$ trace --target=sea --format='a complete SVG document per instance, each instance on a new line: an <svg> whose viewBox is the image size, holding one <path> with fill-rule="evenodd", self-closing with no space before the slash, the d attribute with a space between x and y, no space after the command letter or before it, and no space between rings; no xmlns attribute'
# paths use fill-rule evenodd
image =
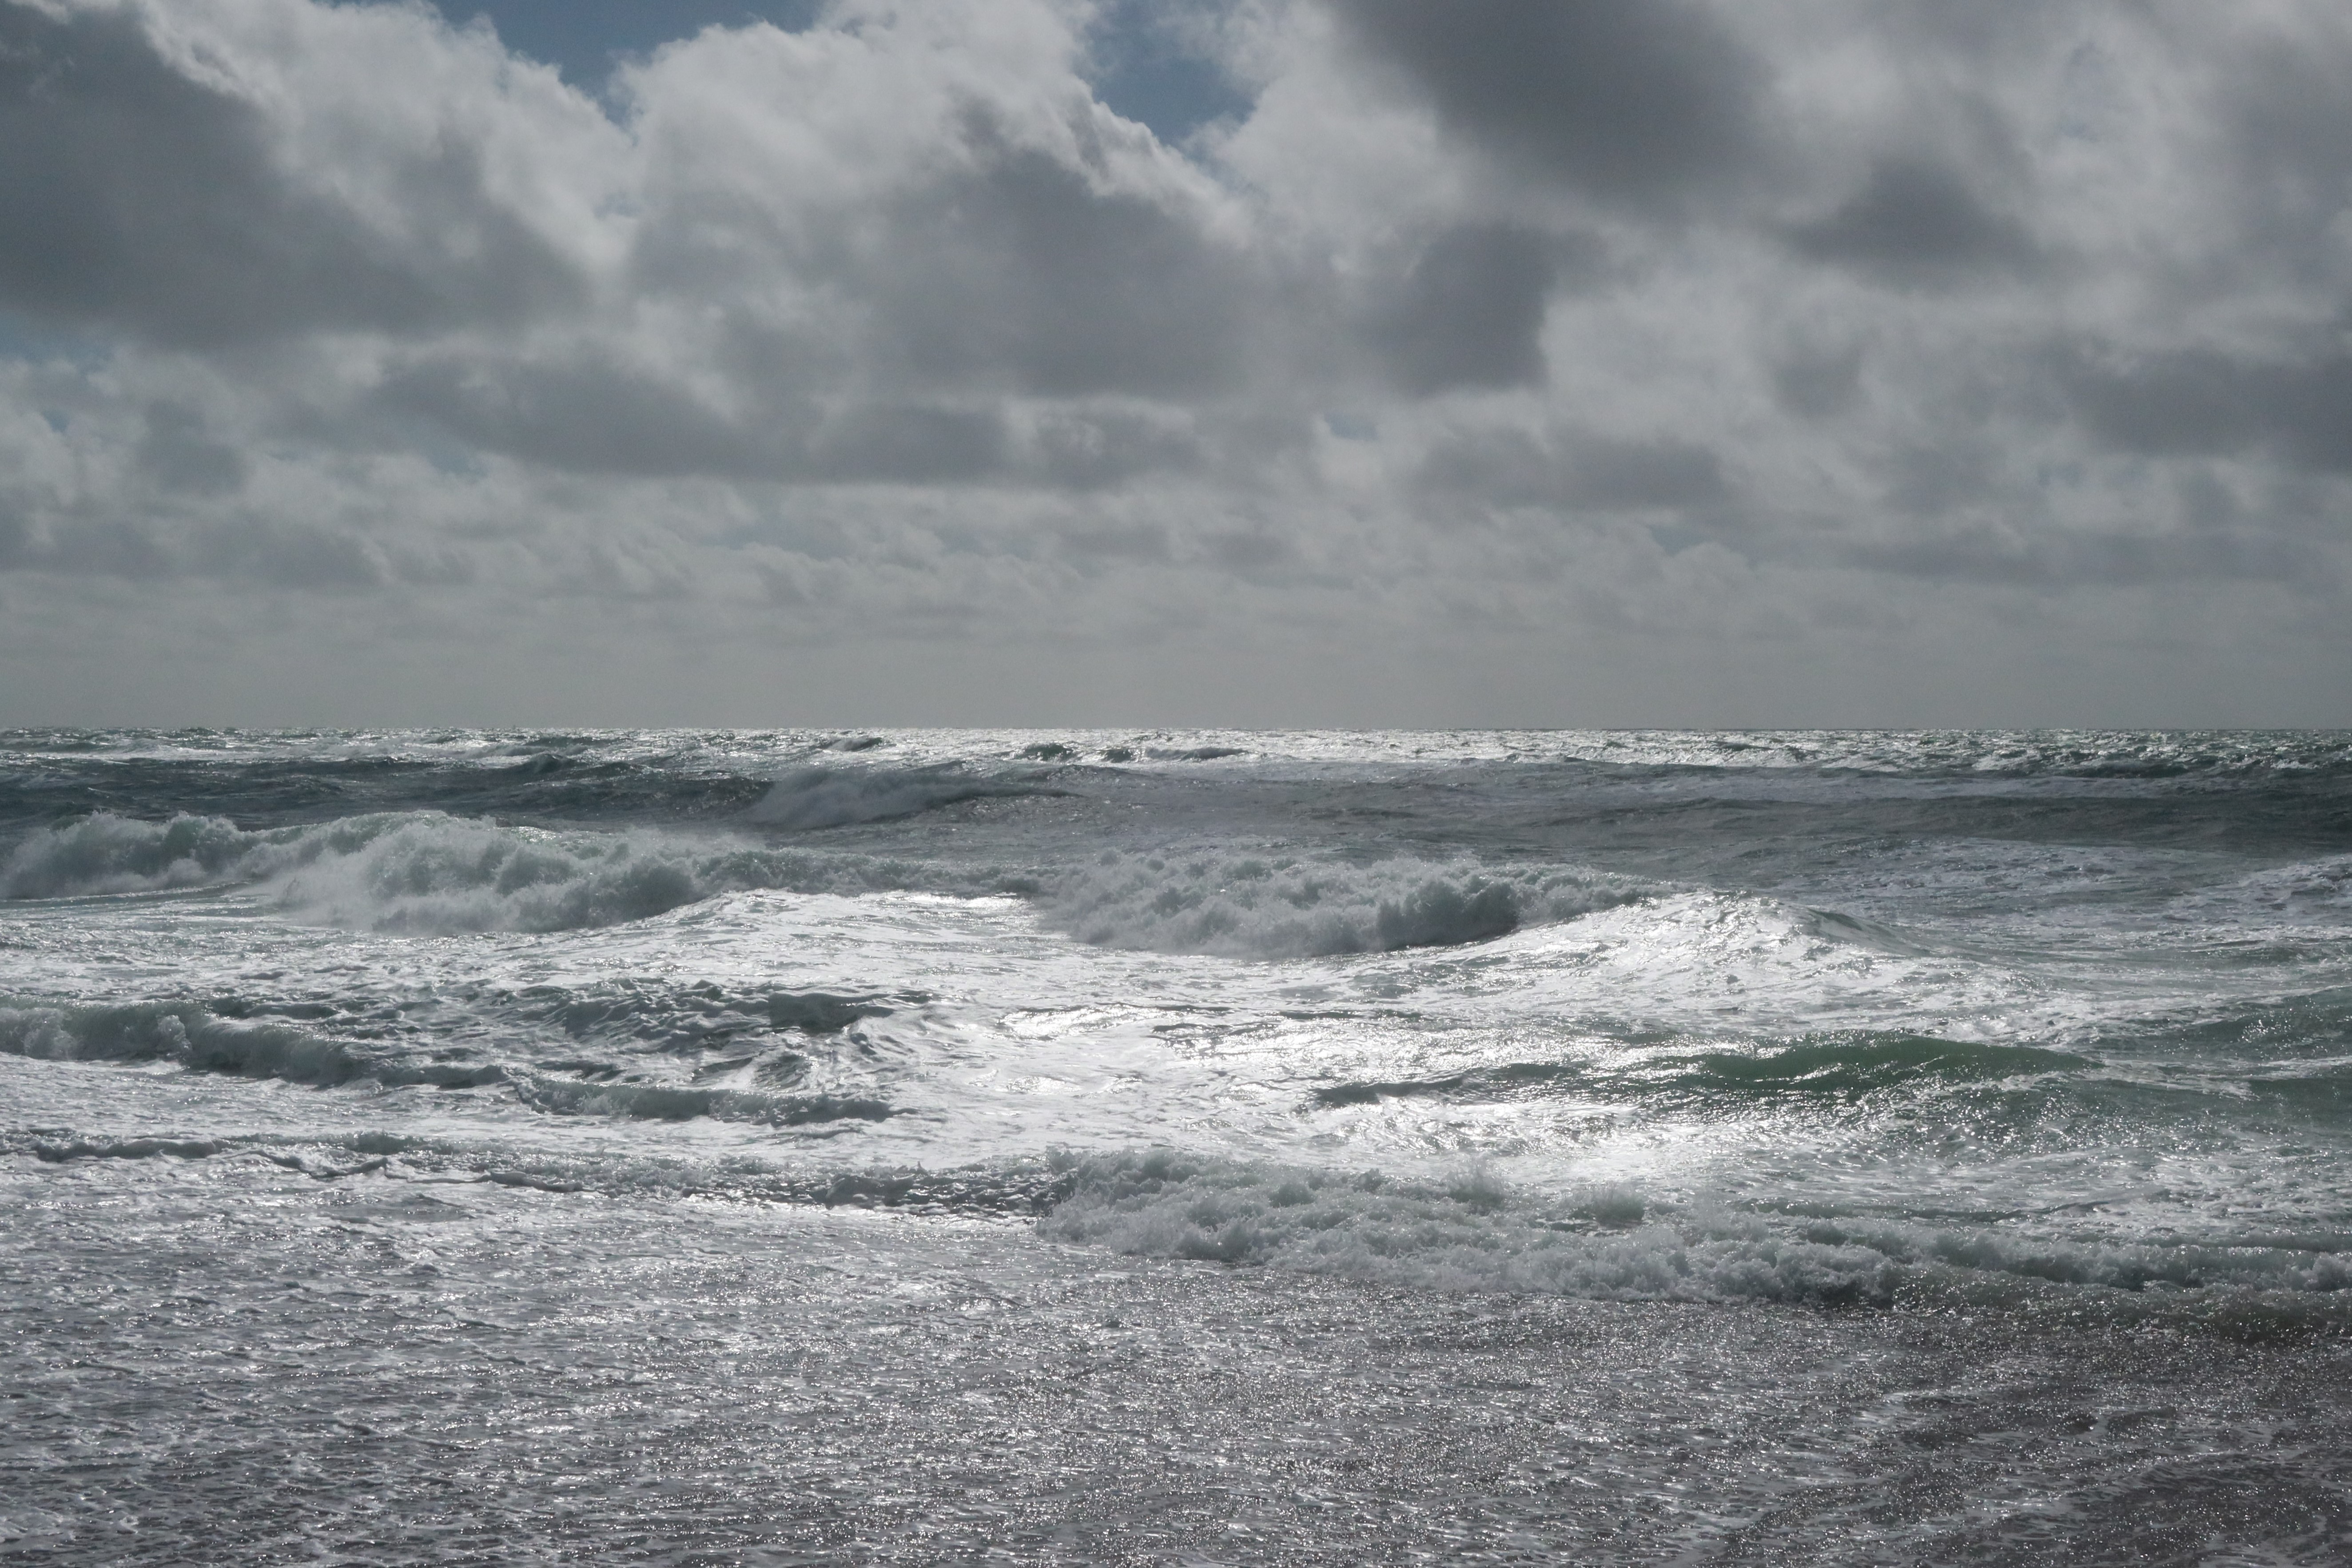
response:
<svg viewBox="0 0 2352 1568"><path fill-rule="evenodd" d="M22 730L0 733L0 1551L5 1563L1627 1563L2278 1564L2352 1561L2352 732Z"/></svg>

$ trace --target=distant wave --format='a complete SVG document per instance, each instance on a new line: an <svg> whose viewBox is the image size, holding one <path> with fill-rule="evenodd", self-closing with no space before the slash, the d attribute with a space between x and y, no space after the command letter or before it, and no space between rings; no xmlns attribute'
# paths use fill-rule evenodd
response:
<svg viewBox="0 0 2352 1568"><path fill-rule="evenodd" d="M2162 780L2179 778L2252 779L2352 774L2352 732L2319 731L2122 731L2055 730L2025 731L1579 731L1511 737L1517 755L1530 761L1577 760L1634 767L1881 773L1927 778L1984 777ZM1450 738L1466 742L1480 732L1465 731Z"/></svg>
<svg viewBox="0 0 2352 1568"><path fill-rule="evenodd" d="M746 821L786 830L809 830L903 818L940 807L976 800L1056 793L1028 777L982 773L953 763L909 768L800 769L778 778L762 799L743 815Z"/></svg>

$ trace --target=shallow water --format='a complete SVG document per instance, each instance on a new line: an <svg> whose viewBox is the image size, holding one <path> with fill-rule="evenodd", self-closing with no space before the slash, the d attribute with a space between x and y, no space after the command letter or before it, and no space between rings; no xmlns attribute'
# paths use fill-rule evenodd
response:
<svg viewBox="0 0 2352 1568"><path fill-rule="evenodd" d="M408 1562L497 1552L715 1562L761 1551L912 1561L960 1552L1231 1561L1432 1551L1808 1561L2324 1561L2346 1542L2341 1330L2352 1312L2352 736L2337 734L16 733L0 738L0 1061L16 1341L41 1347L10 1450L5 1550L46 1561L170 1560L226 1509L254 1521L232 1557Z"/></svg>

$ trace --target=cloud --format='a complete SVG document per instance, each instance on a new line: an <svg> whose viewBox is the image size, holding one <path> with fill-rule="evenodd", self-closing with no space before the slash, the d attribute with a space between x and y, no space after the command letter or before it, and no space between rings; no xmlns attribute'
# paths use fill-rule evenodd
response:
<svg viewBox="0 0 2352 1568"><path fill-rule="evenodd" d="M1588 0L1573 5L1528 5L1511 0L1461 0L1439 7L1403 0L1334 0L1333 8L1350 36L1427 97L1446 128L1537 179L1559 182L1599 199L1647 207L1733 179L1756 159L1765 69L1706 8L1672 0Z"/></svg>
<svg viewBox="0 0 2352 1568"><path fill-rule="evenodd" d="M2063 377L2075 414L2095 438L2123 449L2156 456L2199 455L2267 450L2293 466L2333 473L2352 473L2352 353L2336 352L2287 361L2244 360L2212 349L2187 349L2120 361L2077 350L2062 356Z"/></svg>
<svg viewBox="0 0 2352 1568"><path fill-rule="evenodd" d="M1064 717L1152 713L1370 720L1701 718L1738 690L1796 705L1748 718L2063 718L2067 694L2155 718L2184 689L2213 694L2208 719L2346 711L2352 473L2348 113L2329 85L2352 68L2352 25L2317 0L2252 7L1615 1L1193 0L1168 8L1035 0L835 0L790 31L745 19L624 55L597 96L424 4L252 0L0 0L0 643L18 717L77 692L185 693L211 668L260 716L269 689L367 692L478 639L544 704L659 704L676 690L637 669L722 683L749 721L835 692L840 717ZM1885 698L1865 715L1837 706L1855 668Z"/></svg>
<svg viewBox="0 0 2352 1568"><path fill-rule="evenodd" d="M497 200L476 133L489 107L517 95L482 39L420 40L416 18L401 13L288 14L298 35L335 35L341 56L314 47L291 62L256 56L224 66L159 13L129 4L52 9L0 5L0 298L32 314L131 332L162 343L201 350L326 330L425 331L475 321L509 322L579 302L581 271L528 217ZM389 44L383 68L436 67L446 101L395 117L364 112L383 87L338 110L326 100L362 71L361 51ZM352 142L356 164L304 169L287 154L292 133ZM268 6L199 6L242 44ZM269 88L290 85L312 101L268 104ZM549 84L526 84L521 95L549 107ZM269 82L270 67L292 63L292 81ZM352 177L373 187L353 201Z"/></svg>
<svg viewBox="0 0 2352 1568"><path fill-rule="evenodd" d="M943 190L929 191L894 215L876 308L877 351L927 382L995 385L1048 398L1114 393L1141 396L1197 397L1230 389L1244 374L1260 289L1246 258L1206 233L1197 216L1139 192L1098 188L1087 174L1044 151L988 146L982 135L982 166Z"/></svg>
<svg viewBox="0 0 2352 1568"><path fill-rule="evenodd" d="M1433 491L1492 504L1562 510L1633 511L1706 507L1726 501L1731 495L1718 454L1695 443L1671 437L1628 440L1563 432L1543 440L1522 432L1475 432L1435 446L1423 465L1422 482Z"/></svg>
<svg viewBox="0 0 2352 1568"><path fill-rule="evenodd" d="M1805 257L1853 268L1866 276L1898 286L1948 285L1988 273L2030 270L2041 259L2035 244L2021 226L1990 210L1953 170L1931 162L1896 158L1878 164L1861 189L1830 214L1790 230L1790 243Z"/></svg>
<svg viewBox="0 0 2352 1568"><path fill-rule="evenodd" d="M211 437L200 414L180 404L161 400L148 405L144 416L145 429L136 452L136 467L163 491L215 494L233 492L243 487L249 465L241 451Z"/></svg>
<svg viewBox="0 0 2352 1568"><path fill-rule="evenodd" d="M1460 387L1503 387L1541 383L1546 372L1540 338L1549 291L1559 268L1558 247L1547 235L1507 224L1463 224L1447 228L1423 247L1372 329L1373 339L1396 382L1409 391L1423 395Z"/></svg>

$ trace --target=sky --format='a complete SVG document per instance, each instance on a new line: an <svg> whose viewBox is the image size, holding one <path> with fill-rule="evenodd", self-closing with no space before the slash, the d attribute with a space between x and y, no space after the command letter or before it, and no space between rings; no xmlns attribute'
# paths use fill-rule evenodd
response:
<svg viewBox="0 0 2352 1568"><path fill-rule="evenodd" d="M0 724L2200 725L2352 725L2352 10L2332 0L0 0Z"/></svg>

